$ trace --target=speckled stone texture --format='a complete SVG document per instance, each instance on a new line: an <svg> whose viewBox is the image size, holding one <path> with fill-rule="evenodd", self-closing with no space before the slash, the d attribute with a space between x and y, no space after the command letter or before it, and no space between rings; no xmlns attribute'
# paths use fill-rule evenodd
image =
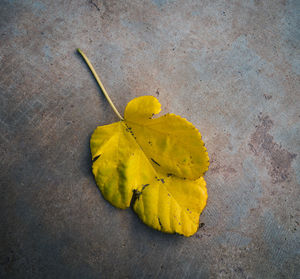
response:
<svg viewBox="0 0 300 279"><path fill-rule="evenodd" d="M300 248L299 224L300 168L300 96L299 92L300 72L300 0L195 1L156 0L148 1L126 0L81 0L71 1L1 0L0 5L0 191L0 278L250 278L299 278ZM200 219L203 224L196 234L190 238L158 232L144 225L131 209L117 210L103 199L92 177L89 139L95 127L115 122L117 118L102 95L83 61L75 51L77 47L83 49L94 65L117 107L123 111L128 101L135 97L148 94L158 97L165 112L173 112L190 120L202 132L211 160L210 169L205 176L209 193L208 203Z"/></svg>

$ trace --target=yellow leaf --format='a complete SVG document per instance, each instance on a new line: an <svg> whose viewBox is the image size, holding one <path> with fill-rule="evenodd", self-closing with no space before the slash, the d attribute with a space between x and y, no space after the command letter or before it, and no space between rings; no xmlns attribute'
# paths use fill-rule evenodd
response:
<svg viewBox="0 0 300 279"><path fill-rule="evenodd" d="M113 124L97 127L91 137L90 144L93 163L93 172L97 184L106 200L116 207L124 209L132 205L133 209L144 223L153 228L168 233L177 233L187 236L193 235L199 227L199 217L206 204L207 197L206 184L203 176L209 165L209 159L199 132L189 121L170 113L153 120L152 116L160 112L161 106L157 99L152 96L145 96L134 99L128 103L125 110L124 119L119 114L109 98L98 76L85 56L80 52L87 62L106 97L121 120Z"/></svg>
<svg viewBox="0 0 300 279"><path fill-rule="evenodd" d="M108 125L97 127L92 136L90 143L93 162L93 172L97 183L105 199L115 206L121 208L128 208L134 197L133 208L144 223L156 229L169 233L177 233L189 236L196 232L199 224L199 216L205 206L207 197L206 184L202 176L208 165L208 156L199 132L186 120L174 115L168 115L155 119L151 118L152 114L160 112L160 105L157 99L151 96L145 96L131 100L125 110L125 120Z"/></svg>

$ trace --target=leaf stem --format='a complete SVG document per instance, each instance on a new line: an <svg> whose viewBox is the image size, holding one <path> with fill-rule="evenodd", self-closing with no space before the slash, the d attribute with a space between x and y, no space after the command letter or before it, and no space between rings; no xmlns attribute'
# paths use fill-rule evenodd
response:
<svg viewBox="0 0 300 279"><path fill-rule="evenodd" d="M123 118L118 111L114 105L108 94L103 85L101 81L94 68L85 54L78 48L77 50L78 52L82 57L88 66L93 75L102 91L107 100L114 111L119 118L120 120L124 120Z"/></svg>

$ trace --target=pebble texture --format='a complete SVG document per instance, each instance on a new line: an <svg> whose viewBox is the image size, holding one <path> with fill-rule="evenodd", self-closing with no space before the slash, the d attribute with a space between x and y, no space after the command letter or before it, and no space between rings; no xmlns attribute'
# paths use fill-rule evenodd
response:
<svg viewBox="0 0 300 279"><path fill-rule="evenodd" d="M299 18L300 2L296 0L198 1L155 0L149 1L127 0L75 0L41 1L33 0L1 0L0 5L0 206L0 278L248 278L300 278L300 244L299 226L300 166L300 96L299 92L300 72L300 29ZM140 221L132 210L117 210L103 199L92 177L89 144L90 135L96 127L114 122L117 118L102 95L83 61L75 51L77 47L83 49L94 65L117 107L123 111L128 101L135 97L148 94L158 97L165 112L172 112L187 118L202 132L211 160L211 166L206 175L209 199L201 218L201 226L196 234L189 238L161 233L147 227Z"/></svg>

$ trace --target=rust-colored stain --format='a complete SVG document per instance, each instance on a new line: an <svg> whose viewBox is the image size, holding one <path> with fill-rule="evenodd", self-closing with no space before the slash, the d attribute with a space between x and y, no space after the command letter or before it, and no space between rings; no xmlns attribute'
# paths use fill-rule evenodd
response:
<svg viewBox="0 0 300 279"><path fill-rule="evenodd" d="M260 157L266 164L267 169L269 174L272 178L272 183L277 183L287 181L289 181L290 172L292 171L291 166L292 161L298 156L282 148L280 144L274 142L273 137L269 132L274 124L268 115L264 116L260 114L258 117L259 123L256 127L255 131L252 135L249 144L250 149L255 155Z"/></svg>

